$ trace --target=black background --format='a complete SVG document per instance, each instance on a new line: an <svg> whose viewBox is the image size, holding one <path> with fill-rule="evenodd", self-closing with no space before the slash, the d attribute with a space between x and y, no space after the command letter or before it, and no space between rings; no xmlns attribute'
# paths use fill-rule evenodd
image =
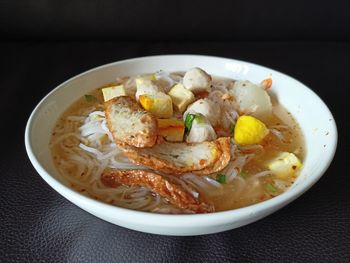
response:
<svg viewBox="0 0 350 263"><path fill-rule="evenodd" d="M350 31L349 5L344 1L232 1L136 1L68 1L28 0L8 1L0 0L0 118L1 122L0 181L0 262L244 262L350 262L350 182L348 169L349 143L349 113ZM318 183L296 201L265 219L241 228L217 234L193 237L170 237L140 233L107 223L85 212L62 197L47 185L36 172L28 160L24 147L24 128L30 113L43 96L66 79L98 65L127 58L158 54L180 54L186 53L221 56L246 60L277 69L298 79L313 89L326 103L333 113L338 126L339 136L338 150L331 166Z"/></svg>

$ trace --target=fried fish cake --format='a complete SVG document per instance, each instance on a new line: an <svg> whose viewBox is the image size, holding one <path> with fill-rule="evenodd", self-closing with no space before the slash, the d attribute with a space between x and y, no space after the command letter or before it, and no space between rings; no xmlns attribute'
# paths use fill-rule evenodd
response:
<svg viewBox="0 0 350 263"><path fill-rule="evenodd" d="M230 137L223 137L214 141L198 143L175 143L165 142L155 145L151 148L138 148L126 145L119 144L120 147L131 161L137 164L141 164L158 171L171 174L181 174L189 172L193 172L197 174L210 174L221 170L226 167L230 159Z"/></svg>
<svg viewBox="0 0 350 263"><path fill-rule="evenodd" d="M152 147L156 143L157 137L157 120L155 116L141 108L136 101L129 97L125 96L117 97L105 102L105 113L108 127L116 143L130 145L136 147Z"/></svg>
<svg viewBox="0 0 350 263"><path fill-rule="evenodd" d="M183 209L187 209L192 211L196 213L205 213L214 211L214 207L201 200L196 198L186 191L180 186L175 184L164 178L160 175L155 173L142 170L123 170L107 169L101 174L101 179L104 184L109 187L116 187L122 184L132 186L143 186L165 198L171 203L176 206Z"/></svg>

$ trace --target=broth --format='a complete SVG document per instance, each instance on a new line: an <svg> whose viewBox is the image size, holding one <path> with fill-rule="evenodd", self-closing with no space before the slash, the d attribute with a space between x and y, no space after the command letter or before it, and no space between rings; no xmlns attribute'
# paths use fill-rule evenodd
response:
<svg viewBox="0 0 350 263"><path fill-rule="evenodd" d="M271 118L264 123L271 131L264 139L260 145L234 146L234 158L230 161L230 165L219 172L205 176L199 176L191 174L179 175L160 173L171 182L184 187L190 192L194 190L195 193L214 205L216 211L223 211L242 207L257 203L274 197L284 192L291 186L298 176L298 172L286 179L280 179L267 171L266 164L280 152L287 152L294 153L302 161L305 155L304 140L298 124L287 110L274 99L272 98L273 113ZM106 135L102 136L99 151L109 153L111 157L98 159L94 153L88 152L79 147L80 143L90 145L87 136L82 136L79 128L83 125L85 120L92 112L104 110L101 87L90 92L91 100L83 97L72 104L60 117L52 133L51 146L54 163L65 181L76 190L86 195L111 204L132 209L162 213L192 213L190 211L176 207L166 199L144 187L120 185L116 188L107 187L100 181L100 176L104 169L110 166L115 167L122 163L121 169L149 169L140 165L132 164ZM131 95L135 93L135 86L131 78L122 78L103 87L124 83ZM212 86L232 85L234 80L213 77ZM230 177L226 174L226 182L221 184L216 180L219 173L225 175L230 167L235 176ZM231 164L245 158L245 162L243 167L232 168ZM174 73L174 78L181 77L184 73ZM167 85L166 81L159 80L158 85ZM180 114L175 112L175 116ZM283 120L279 116L283 116Z"/></svg>

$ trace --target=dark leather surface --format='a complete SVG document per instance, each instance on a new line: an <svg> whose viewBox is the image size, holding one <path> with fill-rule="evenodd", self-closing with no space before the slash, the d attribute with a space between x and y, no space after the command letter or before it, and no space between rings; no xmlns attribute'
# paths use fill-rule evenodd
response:
<svg viewBox="0 0 350 263"><path fill-rule="evenodd" d="M0 117L1 121L0 182L0 262L234 262L350 262L350 183L348 159L349 153L349 94L350 44L330 42L320 43L282 42L125 42L4 42L0 43ZM76 74L102 64L126 58L147 55L170 53L187 53L206 54L241 59L265 65L289 74L305 83L321 96L333 112L339 131L339 143L335 160L320 181L299 199L272 215L248 226L218 234L193 237L169 237L141 233L107 223L85 212L62 197L47 185L35 171L26 155L24 147L24 129L29 114L42 97L57 85Z"/></svg>
<svg viewBox="0 0 350 263"><path fill-rule="evenodd" d="M0 38L10 39L73 39L80 40L113 39L162 40L166 39L177 40L181 39L196 40L285 40L350 40L350 31L349 0L320 1L288 0L284 1L278 0L258 1L254 0L222 0L218 1L184 0L169 1L165 0L35 0L0 0Z"/></svg>

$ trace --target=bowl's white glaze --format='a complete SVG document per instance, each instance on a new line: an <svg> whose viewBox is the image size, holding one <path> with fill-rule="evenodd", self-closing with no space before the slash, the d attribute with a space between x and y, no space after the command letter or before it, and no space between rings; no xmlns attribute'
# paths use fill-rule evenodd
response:
<svg viewBox="0 0 350 263"><path fill-rule="evenodd" d="M57 87L44 98L33 111L27 123L25 134L25 144L28 155L34 167L44 180L58 192L76 205L102 219L121 226L140 231L159 234L172 235L194 235L214 233L231 229L248 224L269 215L297 198L312 186L324 173L332 161L336 149L337 139L337 131L335 122L331 113L322 100L312 91L303 84L292 78L275 70L254 64L236 60L216 57L192 55L167 55L132 59L116 62L92 69L68 80ZM223 77L238 79L247 79L253 82L258 83L267 76L271 74L273 78L273 86L272 90L281 104L285 106L298 121L303 131L305 137L307 153L300 176L294 185L286 192L281 195L267 201L239 209L209 214L181 215L166 215L135 211L117 207L94 200L79 193L64 184L55 168L50 154L49 143L52 129L56 121L62 112L77 99L93 89L107 83L114 81L117 76L127 76L153 72L161 69L167 71L183 71L193 67L201 67L211 74Z"/></svg>

